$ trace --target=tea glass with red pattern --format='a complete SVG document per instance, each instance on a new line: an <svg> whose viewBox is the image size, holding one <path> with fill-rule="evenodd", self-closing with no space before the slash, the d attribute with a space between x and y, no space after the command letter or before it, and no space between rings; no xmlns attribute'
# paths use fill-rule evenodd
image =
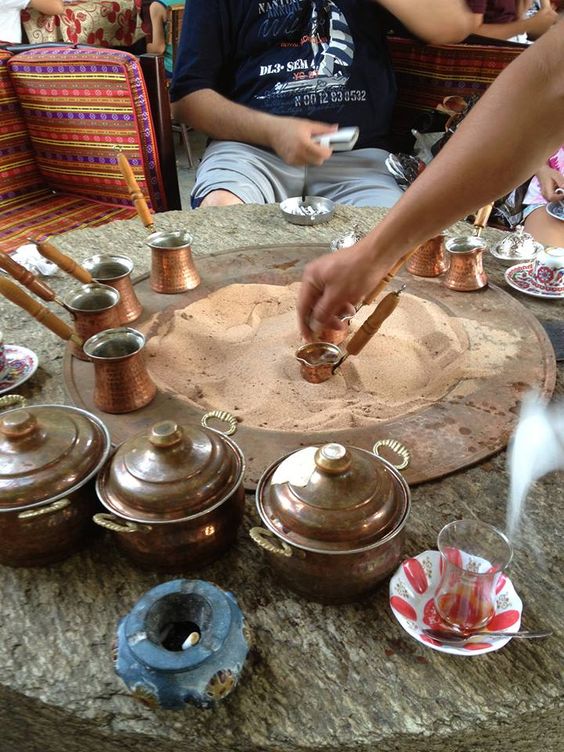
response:
<svg viewBox="0 0 564 752"><path fill-rule="evenodd" d="M511 561L513 552L511 544L506 535L496 528L478 520L465 519L448 523L438 534L438 547L441 557L440 565L441 577L434 598L436 608L439 615L446 624L455 631L466 634L483 629L495 615L495 600L496 586L500 577Z"/></svg>

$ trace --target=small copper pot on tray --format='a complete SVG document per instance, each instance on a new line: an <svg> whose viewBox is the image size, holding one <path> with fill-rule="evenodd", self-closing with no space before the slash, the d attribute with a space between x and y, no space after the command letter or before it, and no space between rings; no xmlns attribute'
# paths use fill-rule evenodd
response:
<svg viewBox="0 0 564 752"><path fill-rule="evenodd" d="M7 411L0 415L0 564L11 566L33 566L44 565L67 557L83 547L95 531L92 520L97 504L93 478L109 456L111 444L108 430L97 417L81 409L59 405L36 405Z"/></svg>
<svg viewBox="0 0 564 752"><path fill-rule="evenodd" d="M236 444L224 435L214 430L192 425L179 425L172 421L163 421L122 443L97 477L96 489L100 500L110 514L97 514L93 521L117 534L117 542L127 556L142 568L177 573L202 567L222 555L234 541L243 515L245 497L243 484L244 458Z"/></svg>
<svg viewBox="0 0 564 752"><path fill-rule="evenodd" d="M404 530L410 508L410 493L408 485L399 472L390 462L364 449L333 443L319 447L310 446L287 455L270 466L261 477L256 492L256 505L264 527L250 529L250 534L255 543L263 548L277 576L294 591L311 599L326 603L338 603L354 601L368 594L398 566L403 550ZM407 449L398 445L403 456Z"/></svg>

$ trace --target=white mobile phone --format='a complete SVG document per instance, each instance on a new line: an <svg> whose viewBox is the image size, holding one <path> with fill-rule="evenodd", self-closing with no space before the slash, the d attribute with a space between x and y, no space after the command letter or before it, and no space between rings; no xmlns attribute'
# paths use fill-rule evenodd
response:
<svg viewBox="0 0 564 752"><path fill-rule="evenodd" d="M348 151L352 149L358 140L359 134L359 127L346 127L331 133L314 136L312 139L321 145L329 147L334 151Z"/></svg>

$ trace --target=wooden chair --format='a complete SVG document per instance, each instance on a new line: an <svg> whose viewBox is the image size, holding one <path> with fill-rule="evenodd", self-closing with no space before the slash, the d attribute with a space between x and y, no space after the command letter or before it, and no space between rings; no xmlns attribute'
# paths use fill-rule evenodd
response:
<svg viewBox="0 0 564 752"><path fill-rule="evenodd" d="M166 42L172 46L173 65L175 63L181 34L185 8L183 3L168 6L167 13ZM194 163L189 136L189 132L191 129L188 125L173 120L172 125L173 131L180 134L187 155L188 163L190 168L194 167Z"/></svg>
<svg viewBox="0 0 564 752"><path fill-rule="evenodd" d="M135 216L124 180L117 164L114 146L119 146L125 154L152 210L157 212L181 208L170 122L170 109L162 58L148 55L139 59L124 51L65 45L30 46L9 46L0 52L0 120L3 132L0 142L0 250L10 252L32 235L39 239L71 230Z"/></svg>

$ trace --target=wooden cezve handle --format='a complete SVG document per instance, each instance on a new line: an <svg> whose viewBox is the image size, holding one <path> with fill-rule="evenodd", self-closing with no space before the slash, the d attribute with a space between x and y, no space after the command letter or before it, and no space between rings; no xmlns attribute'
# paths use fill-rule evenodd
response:
<svg viewBox="0 0 564 752"><path fill-rule="evenodd" d="M477 211L474 220L475 234L479 236L481 232L486 226L493 208L494 204L491 203L484 206Z"/></svg>
<svg viewBox="0 0 564 752"><path fill-rule="evenodd" d="M117 161L128 188L130 198L134 204L140 218L145 227L152 230L154 229L154 221L142 192L131 167L126 157L123 152L118 151Z"/></svg>
<svg viewBox="0 0 564 752"><path fill-rule="evenodd" d="M83 284L88 284L94 281L92 274L78 264L75 260L59 251L52 243L45 241L31 241L36 243L38 251L41 255L54 263L61 269L72 276Z"/></svg>
<svg viewBox="0 0 564 752"><path fill-rule="evenodd" d="M64 340L71 340L81 347L83 342L73 329L61 319L44 306L32 298L23 290L14 283L7 279L0 278L0 293L9 300L26 311L40 323Z"/></svg>
<svg viewBox="0 0 564 752"><path fill-rule="evenodd" d="M394 311L399 301L399 295L401 291L389 293L383 298L372 313L356 332L346 346L347 355L357 355L372 337L379 329L383 323Z"/></svg>
<svg viewBox="0 0 564 752"><path fill-rule="evenodd" d="M5 271L14 279L47 302L54 301L62 303L53 290L49 286L39 279L33 273L17 262L5 253L0 253L0 267Z"/></svg>

